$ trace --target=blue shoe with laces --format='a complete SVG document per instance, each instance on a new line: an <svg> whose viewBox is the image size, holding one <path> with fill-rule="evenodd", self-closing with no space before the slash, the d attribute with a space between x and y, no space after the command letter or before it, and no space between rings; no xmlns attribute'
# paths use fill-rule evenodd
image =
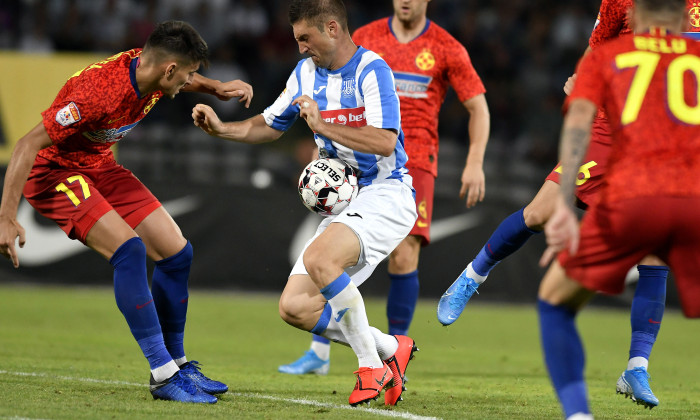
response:
<svg viewBox="0 0 700 420"><path fill-rule="evenodd" d="M438 304L437 311L437 316L440 323L445 326L449 325L456 321L461 314L469 300L475 292L478 294L477 289L479 285L475 280L466 276L466 268L461 274L442 296Z"/></svg>
<svg viewBox="0 0 700 420"><path fill-rule="evenodd" d="M650 377L647 371L644 367L637 367L633 369L624 371L621 375L617 382L616 390L618 394L624 394L625 398L630 397L632 401L649 409L658 406L659 401L650 388L649 381Z"/></svg>
<svg viewBox="0 0 700 420"><path fill-rule="evenodd" d="M311 373L322 375L328 374L330 364L330 360L324 360L318 357L314 351L310 349L304 353L304 355L292 363L279 366L278 371L282 373L299 375Z"/></svg>
<svg viewBox="0 0 700 420"><path fill-rule="evenodd" d="M216 397L201 390L180 370L171 377L161 382L156 382L151 374L150 381L150 391L154 399L157 399L193 403L208 403L212 404L218 401Z"/></svg>
<svg viewBox="0 0 700 420"><path fill-rule="evenodd" d="M201 368L199 362L195 360L191 360L180 366L180 371L186 376L201 390L209 394L221 394L228 391L228 386L221 382L210 379L201 373Z"/></svg>

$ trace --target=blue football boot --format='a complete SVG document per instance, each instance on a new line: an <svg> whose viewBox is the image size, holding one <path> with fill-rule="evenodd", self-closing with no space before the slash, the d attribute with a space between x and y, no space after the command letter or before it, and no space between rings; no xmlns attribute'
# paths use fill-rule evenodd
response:
<svg viewBox="0 0 700 420"><path fill-rule="evenodd" d="M618 394L624 394L625 398L630 397L632 401L651 409L659 405L659 401L650 388L649 381L650 377L647 371L644 367L637 367L633 369L624 371L621 375L617 382L616 390Z"/></svg>
<svg viewBox="0 0 700 420"><path fill-rule="evenodd" d="M218 398L202 391L180 370L171 377L161 382L155 382L153 376L150 377L150 391L154 399L158 399L183 402L196 403L216 403Z"/></svg>
<svg viewBox="0 0 700 420"><path fill-rule="evenodd" d="M440 323L445 326L449 325L456 321L463 311L467 303L475 292L478 294L477 289L479 285L475 280L466 276L466 268L461 274L442 296L439 301L437 309L437 316Z"/></svg>
<svg viewBox="0 0 700 420"><path fill-rule="evenodd" d="M330 364L330 360L324 360L318 357L314 351L310 349L301 357L297 360L289 364L279 366L278 371L282 373L300 375L310 373L321 375L325 375L328 374Z"/></svg>
<svg viewBox="0 0 700 420"><path fill-rule="evenodd" d="M220 394L228 391L228 386L221 382L213 380L207 377L200 372L201 368L198 361L192 360L180 366L180 371L186 376L201 390L209 394Z"/></svg>

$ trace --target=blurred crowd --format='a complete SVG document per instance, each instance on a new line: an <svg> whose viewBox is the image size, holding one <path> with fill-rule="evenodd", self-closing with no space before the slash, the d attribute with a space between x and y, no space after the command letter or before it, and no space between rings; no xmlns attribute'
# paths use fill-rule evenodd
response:
<svg viewBox="0 0 700 420"><path fill-rule="evenodd" d="M301 58L287 19L287 1L278 0L1 0L0 5L0 48L42 54L64 51L96 52L107 55L142 45L157 22L169 19L181 19L190 22L210 45L212 62L210 68L202 72L213 78L246 80L254 86L255 96L251 110L242 109L236 101L214 104L224 119L245 118L261 111L277 97L295 63ZM446 29L467 48L476 69L485 83L492 120L492 129L487 158L499 166L529 164L549 170L556 162L556 148L561 120L562 88L585 48L597 14L600 0L563 1L555 0L434 0L429 4L428 17ZM441 147L467 147L467 114L454 95L449 93L440 116ZM144 124L167 124L170 128L191 127L189 111L195 102L210 99L197 95L181 95L178 100L160 108L156 118L144 119ZM346 0L351 31L372 20L390 15L392 11L392 0ZM300 127L296 127L299 137L310 136ZM214 159L222 157L221 150L213 150Z"/></svg>

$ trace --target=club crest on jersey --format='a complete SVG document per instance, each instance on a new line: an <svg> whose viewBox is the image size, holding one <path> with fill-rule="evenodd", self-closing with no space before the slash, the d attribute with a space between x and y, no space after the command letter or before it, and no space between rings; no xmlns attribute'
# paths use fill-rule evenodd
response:
<svg viewBox="0 0 700 420"><path fill-rule="evenodd" d="M354 96L355 92L355 78L353 77L351 78L342 80L341 90L341 94L346 97L350 97Z"/></svg>
<svg viewBox="0 0 700 420"><path fill-rule="evenodd" d="M693 2L692 6L688 11L689 21L692 27L695 28L700 28L700 3L696 2Z"/></svg>
<svg viewBox="0 0 700 420"><path fill-rule="evenodd" d="M81 120L81 116L78 108L74 102L70 102L69 104L59 110L56 115L55 119L61 126L65 127Z"/></svg>
<svg viewBox="0 0 700 420"><path fill-rule="evenodd" d="M432 54L428 49L424 49L423 51L416 56L415 63L417 67L421 70L426 71L432 69L435 65L436 62L435 58Z"/></svg>

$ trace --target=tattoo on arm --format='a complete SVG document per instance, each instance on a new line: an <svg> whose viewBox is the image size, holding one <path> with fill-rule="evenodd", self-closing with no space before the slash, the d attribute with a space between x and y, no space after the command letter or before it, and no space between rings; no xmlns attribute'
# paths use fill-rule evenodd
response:
<svg viewBox="0 0 700 420"><path fill-rule="evenodd" d="M587 150L591 130L574 126L564 128L562 135L561 153L560 160L562 164L562 172L560 182L562 193L566 203L573 207L575 200L576 179L578 175L579 168Z"/></svg>

